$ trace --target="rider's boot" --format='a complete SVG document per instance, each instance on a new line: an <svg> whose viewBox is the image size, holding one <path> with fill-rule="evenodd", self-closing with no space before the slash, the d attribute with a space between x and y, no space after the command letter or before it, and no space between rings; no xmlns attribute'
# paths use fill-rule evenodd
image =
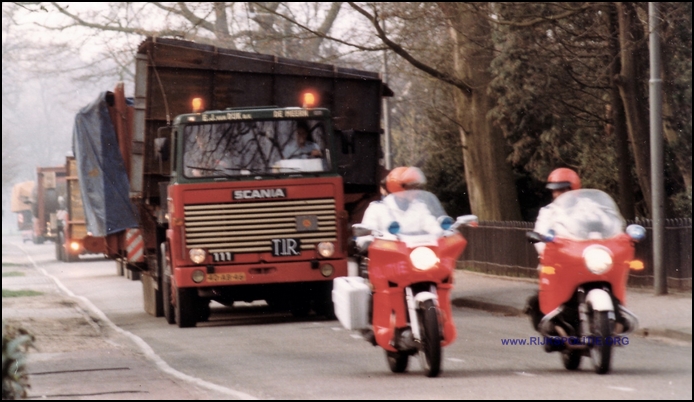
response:
<svg viewBox="0 0 694 402"><path fill-rule="evenodd" d="M530 317L531 323L534 329L538 332L539 324L543 317L542 313L539 306L539 298L537 294L531 296L527 299L525 308L524 308L523 312Z"/></svg>
<svg viewBox="0 0 694 402"><path fill-rule="evenodd" d="M394 336L395 336L395 348L401 351L413 350L417 348L417 345L414 339L414 336L410 327L406 327L402 328L396 328Z"/></svg>

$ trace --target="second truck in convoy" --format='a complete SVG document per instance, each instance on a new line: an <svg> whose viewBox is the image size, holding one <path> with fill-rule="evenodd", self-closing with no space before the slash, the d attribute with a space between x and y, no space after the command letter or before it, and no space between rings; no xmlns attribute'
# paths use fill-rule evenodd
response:
<svg viewBox="0 0 694 402"><path fill-rule="evenodd" d="M211 299L229 305L237 301L265 300L271 305L289 308L294 315L318 314L333 317L332 279L346 275L351 223L360 221L362 212L369 202L380 197L378 183L382 176L380 115L382 97L392 95L377 73L218 48L179 40L147 39L140 45L136 58L135 97L128 100L120 84L114 92L103 93L81 117L91 122L75 132L75 151L89 234L84 242L105 250L107 255L141 274L145 311L184 328L209 319ZM111 141L118 144L118 155L106 152Z"/></svg>

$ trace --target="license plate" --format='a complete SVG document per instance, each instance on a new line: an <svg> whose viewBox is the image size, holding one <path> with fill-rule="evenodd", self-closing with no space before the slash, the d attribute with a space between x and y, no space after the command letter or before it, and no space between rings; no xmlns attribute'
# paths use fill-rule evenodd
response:
<svg viewBox="0 0 694 402"><path fill-rule="evenodd" d="M207 282L237 282L246 281L246 277L245 273L241 272L242 273L233 273L207 274Z"/></svg>

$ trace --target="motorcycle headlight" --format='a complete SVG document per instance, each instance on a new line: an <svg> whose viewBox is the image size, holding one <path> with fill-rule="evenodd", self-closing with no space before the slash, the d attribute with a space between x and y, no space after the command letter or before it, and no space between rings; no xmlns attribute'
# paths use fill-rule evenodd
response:
<svg viewBox="0 0 694 402"><path fill-rule="evenodd" d="M329 258L330 257L334 254L335 248L333 243L329 242L320 242L317 246L317 250L320 255L325 258Z"/></svg>
<svg viewBox="0 0 694 402"><path fill-rule="evenodd" d="M439 260L435 253L430 248L424 247L417 247L412 251L410 255L410 259L413 265L417 269L422 270L426 270L431 268L435 266L439 261Z"/></svg>
<svg viewBox="0 0 694 402"><path fill-rule="evenodd" d="M610 251L606 247L595 245L587 247L584 251L583 256L587 268L594 274L602 274L609 270L612 267L613 263L612 257Z"/></svg>
<svg viewBox="0 0 694 402"><path fill-rule="evenodd" d="M206 255L206 253L203 249L199 248L193 248L189 250L189 255L191 259L194 263L198 264L202 263L205 259Z"/></svg>

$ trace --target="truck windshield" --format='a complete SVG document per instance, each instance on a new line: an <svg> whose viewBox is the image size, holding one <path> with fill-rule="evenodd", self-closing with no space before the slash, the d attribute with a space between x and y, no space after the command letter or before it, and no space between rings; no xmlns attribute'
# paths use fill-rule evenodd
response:
<svg viewBox="0 0 694 402"><path fill-rule="evenodd" d="M183 172L186 177L225 177L264 174L293 174L305 172L322 172L331 170L332 163L328 149L326 123L322 120L288 120L277 120L231 121L186 125L183 131Z"/></svg>

